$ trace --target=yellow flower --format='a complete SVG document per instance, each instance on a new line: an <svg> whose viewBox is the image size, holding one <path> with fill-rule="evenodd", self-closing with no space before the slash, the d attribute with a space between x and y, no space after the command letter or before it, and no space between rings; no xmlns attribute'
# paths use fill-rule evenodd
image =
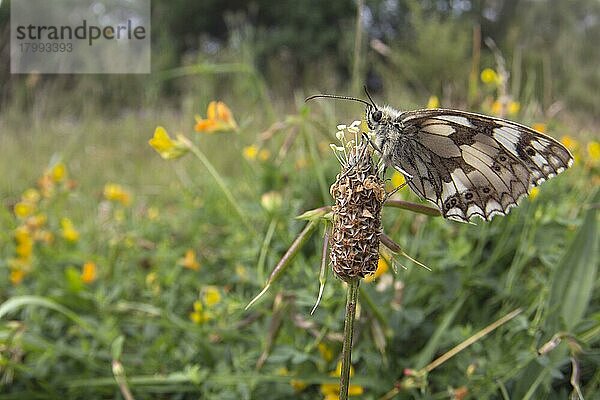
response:
<svg viewBox="0 0 600 400"><path fill-rule="evenodd" d="M289 384L293 387L296 392L300 392L304 390L308 385L309 384L304 381L296 379L291 379ZM284 376L291 376L290 372L287 368L283 367L280 367L276 372L277 375Z"/></svg>
<svg viewBox="0 0 600 400"><path fill-rule="evenodd" d="M25 190L22 195L22 201L32 203L37 203L40 199L40 195L39 191L33 188L28 188L30 189Z"/></svg>
<svg viewBox="0 0 600 400"><path fill-rule="evenodd" d="M270 151L267 149L261 149L258 154L258 159L263 162L269 159L271 155Z"/></svg>
<svg viewBox="0 0 600 400"><path fill-rule="evenodd" d="M10 272L10 276L9 278L12 284L15 286L19 285L23 280L25 276L25 272L23 270L19 269L15 269Z"/></svg>
<svg viewBox="0 0 600 400"><path fill-rule="evenodd" d="M59 162L51 168L50 172L50 176L53 181L57 183L62 181L66 178L67 174L67 170L65 164L61 162Z"/></svg>
<svg viewBox="0 0 600 400"><path fill-rule="evenodd" d="M203 306L201 301L198 300L193 303L193 311L189 314L189 318L195 323L197 324L201 324L208 321L212 319L212 315L208 312L203 309Z"/></svg>
<svg viewBox="0 0 600 400"><path fill-rule="evenodd" d="M156 272L152 272L148 274L147 275L145 279L146 286L150 289L154 295L156 295L160 294L161 289L157 274Z"/></svg>
<svg viewBox="0 0 600 400"><path fill-rule="evenodd" d="M493 69L489 68L485 68L481 73L480 77L483 83L488 84L492 84L497 85L500 83L500 79L497 73Z"/></svg>
<svg viewBox="0 0 600 400"><path fill-rule="evenodd" d="M79 238L80 234L79 233L75 228L71 220L70 219L65 217L61 219L61 223L62 233L63 238L70 242L76 242Z"/></svg>
<svg viewBox="0 0 600 400"><path fill-rule="evenodd" d="M389 267L387 263L384 258L380 257L378 261L378 266L376 270L372 275L368 275L364 278L365 282L371 282L373 281L385 273L389 270Z"/></svg>
<svg viewBox="0 0 600 400"><path fill-rule="evenodd" d="M53 242L54 238L54 236L52 232L45 230L38 230L35 232L34 239L37 241L42 242L46 244L49 244Z"/></svg>
<svg viewBox="0 0 600 400"><path fill-rule="evenodd" d="M207 286L204 290L203 301L206 306L209 307L213 306L221 301L221 295L217 287L215 286Z"/></svg>
<svg viewBox="0 0 600 400"><path fill-rule="evenodd" d="M17 244L15 252L19 258L25 259L29 259L32 253L33 249L33 241L30 237L25 240L21 241Z"/></svg>
<svg viewBox="0 0 600 400"><path fill-rule="evenodd" d="M304 390L309 385L306 382L298 379L291 379L290 382L290 384L296 392L300 392Z"/></svg>
<svg viewBox="0 0 600 400"><path fill-rule="evenodd" d="M103 194L105 199L112 201L120 202L122 205L126 206L130 204L131 200L131 194L127 191L120 185L112 183L107 183L104 188Z"/></svg>
<svg viewBox="0 0 600 400"><path fill-rule="evenodd" d="M466 375L470 377L471 376L475 373L477 367L475 363L471 363L467 368L466 373Z"/></svg>
<svg viewBox="0 0 600 400"><path fill-rule="evenodd" d="M47 220L47 216L43 213L39 213L37 214L32 216L28 218L27 217L26 223L27 227L32 230L36 230L42 227L46 224Z"/></svg>
<svg viewBox="0 0 600 400"><path fill-rule="evenodd" d="M147 210L147 216L149 220L153 221L158 219L160 215L159 209L156 207L149 207Z"/></svg>
<svg viewBox="0 0 600 400"><path fill-rule="evenodd" d="M533 129L541 133L546 133L547 129L547 125L544 123L534 123L532 126Z"/></svg>
<svg viewBox="0 0 600 400"><path fill-rule="evenodd" d="M186 252L185 257L179 260L179 263L185 267L186 268L197 271L200 269L200 265L198 261L196 256L196 252L192 249L188 249Z"/></svg>
<svg viewBox="0 0 600 400"><path fill-rule="evenodd" d="M511 101L508 104L507 111L509 115L517 115L520 110L520 104L519 102Z"/></svg>
<svg viewBox="0 0 600 400"><path fill-rule="evenodd" d="M320 387L321 392L327 400L332 399L339 399L340 385L332 383L331 384L327 383L328 384L321 384ZM349 385L348 396L355 396L363 394L364 390L362 386L356 385ZM341 374L341 362L338 363L336 370L330 373L330 376L335 376L339 377ZM354 369L351 365L350 370L350 376L354 376Z"/></svg>
<svg viewBox="0 0 600 400"><path fill-rule="evenodd" d="M332 349L326 344L322 342L320 342L317 347L320 354L323 359L328 362L332 360L334 355Z"/></svg>
<svg viewBox="0 0 600 400"><path fill-rule="evenodd" d="M494 101L491 107L491 110L492 114L497 116L502 114L503 110L503 107L500 101Z"/></svg>
<svg viewBox="0 0 600 400"><path fill-rule="evenodd" d="M392 174L391 181L392 185L394 188L398 187L402 185L406 182L404 175L397 171L394 171L393 176Z"/></svg>
<svg viewBox="0 0 600 400"><path fill-rule="evenodd" d="M237 264L235 267L235 273L239 280L240 279L242 281L247 281L248 279L248 272L246 268L242 265L241 264Z"/></svg>
<svg viewBox="0 0 600 400"><path fill-rule="evenodd" d="M254 144L249 146L244 147L243 152L243 156L248 160L254 160L258 157L259 150L257 145Z"/></svg>
<svg viewBox="0 0 600 400"><path fill-rule="evenodd" d="M568 135L563 135L560 140L563 145L568 149L573 152L577 149L579 144L578 144L577 140L572 137Z"/></svg>
<svg viewBox="0 0 600 400"><path fill-rule="evenodd" d="M17 203L14 207L14 212L17 217L21 218L25 218L29 216L35 212L35 208L36 208L35 204L30 202L24 201L22 201Z"/></svg>
<svg viewBox="0 0 600 400"><path fill-rule="evenodd" d="M43 197L47 198L51 197L54 193L55 189L55 185L53 180L52 179L48 174L43 174L39 179L37 183Z"/></svg>
<svg viewBox="0 0 600 400"><path fill-rule="evenodd" d="M20 259L27 260L31 257L33 251L33 247L34 241L27 227L23 226L19 226L15 231L15 240L17 244L16 247L15 252Z"/></svg>
<svg viewBox="0 0 600 400"><path fill-rule="evenodd" d="M431 109L432 108L438 108L440 107L440 103L438 97L434 95L429 97L427 105L427 108Z"/></svg>
<svg viewBox="0 0 600 400"><path fill-rule="evenodd" d="M235 131L238 127L231 111L226 104L220 101L211 101L208 106L207 111L207 118L205 119L198 115L195 116L196 124L194 128L197 132L214 133L218 132Z"/></svg>
<svg viewBox="0 0 600 400"><path fill-rule="evenodd" d="M591 141L593 142L588 143L587 148L588 155L590 159L594 162L600 161L600 143L595 141Z"/></svg>
<svg viewBox="0 0 600 400"><path fill-rule="evenodd" d="M85 262L82 268L81 278L84 283L90 283L96 280L97 274L97 268L95 263L90 261L86 262Z"/></svg>
<svg viewBox="0 0 600 400"><path fill-rule="evenodd" d="M161 126L157 126L155 130L154 135L148 142L160 155L164 159L175 159L184 155L189 149L180 136L174 140L170 137L165 129Z"/></svg>
<svg viewBox="0 0 600 400"><path fill-rule="evenodd" d="M532 201L533 200L538 196L539 192L539 188L538 187L534 187L530 189L529 197Z"/></svg>

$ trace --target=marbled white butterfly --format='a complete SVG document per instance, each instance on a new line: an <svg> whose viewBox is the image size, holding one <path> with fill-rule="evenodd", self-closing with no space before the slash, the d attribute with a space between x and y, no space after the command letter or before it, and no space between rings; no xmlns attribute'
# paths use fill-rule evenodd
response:
<svg viewBox="0 0 600 400"><path fill-rule="evenodd" d="M436 204L445 218L466 222L476 216L489 221L494 215L506 215L531 188L560 173L573 164L573 157L564 146L552 138L525 126L506 120L468 112L446 109L429 109L401 112L389 106L381 106L363 100L343 96L318 95L307 98L330 97L359 101L366 104L366 122L375 137L375 144L387 166L393 167L405 175L409 187L419 196Z"/></svg>

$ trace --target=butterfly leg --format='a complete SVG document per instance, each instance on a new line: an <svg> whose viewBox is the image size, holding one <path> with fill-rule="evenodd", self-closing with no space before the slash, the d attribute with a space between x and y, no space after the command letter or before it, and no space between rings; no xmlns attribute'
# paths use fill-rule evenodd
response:
<svg viewBox="0 0 600 400"><path fill-rule="evenodd" d="M374 149L375 150L381 154L382 154L382 150L378 147L364 131L362 134L363 138L369 142Z"/></svg>
<svg viewBox="0 0 600 400"><path fill-rule="evenodd" d="M392 190L391 192L386 193L385 199L384 201L391 197L393 195L398 191L407 185L408 185L408 181L409 181L413 178L409 178L408 180Z"/></svg>

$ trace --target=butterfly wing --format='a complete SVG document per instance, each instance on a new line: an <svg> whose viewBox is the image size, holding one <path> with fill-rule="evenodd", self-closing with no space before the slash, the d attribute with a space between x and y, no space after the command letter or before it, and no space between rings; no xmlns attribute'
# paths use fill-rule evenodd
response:
<svg viewBox="0 0 600 400"><path fill-rule="evenodd" d="M557 141L532 129L510 121L462 111L439 109L428 109L402 113L399 118L402 126L402 139L391 152L391 164L413 178L407 181L412 190L422 197L435 203L446 218L467 222L476 215L488 221L495 215L505 215L533 187L563 171L573 163L573 158L567 149Z"/></svg>

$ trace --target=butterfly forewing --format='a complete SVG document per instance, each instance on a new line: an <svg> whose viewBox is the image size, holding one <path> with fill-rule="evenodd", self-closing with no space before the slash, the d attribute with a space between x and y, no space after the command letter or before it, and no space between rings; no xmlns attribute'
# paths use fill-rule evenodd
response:
<svg viewBox="0 0 600 400"><path fill-rule="evenodd" d="M519 124L505 120L462 111L439 109L429 109L401 113L397 118L401 131L401 140L394 145L390 152L390 163L408 175L410 188L421 196L435 203L440 209L444 217L467 222L475 215L487 220L498 214L505 215L533 187L563 171L573 163L572 156L566 148L550 137Z"/></svg>

